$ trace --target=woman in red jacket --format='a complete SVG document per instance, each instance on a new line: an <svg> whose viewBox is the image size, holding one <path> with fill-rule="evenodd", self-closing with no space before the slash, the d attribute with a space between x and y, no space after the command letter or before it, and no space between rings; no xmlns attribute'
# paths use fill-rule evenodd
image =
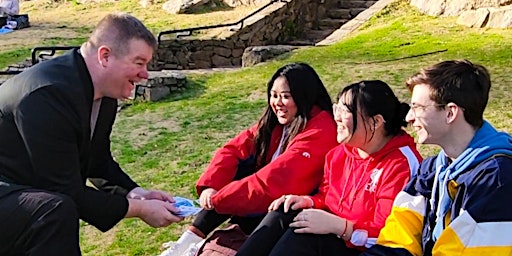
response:
<svg viewBox="0 0 512 256"><path fill-rule="evenodd" d="M338 103L334 105L335 120L337 124L337 139L341 144L333 149L327 154L322 185L316 195L285 195L274 201L269 208L270 212L241 247L237 255L357 255L365 248L373 245L390 212L395 196L400 192L411 176L418 168L421 157L416 149L413 139L401 128L406 125L405 117L409 109L408 105L400 102L386 83L377 81L364 81L347 86L338 94Z"/></svg>
<svg viewBox="0 0 512 256"><path fill-rule="evenodd" d="M189 228L174 245L160 255L181 255L190 246L199 242L223 222L229 219L233 223L237 223L248 235L256 227L264 216L270 203L284 194L312 194L322 180L324 159L327 152L337 145L336 138L336 125L333 119L331 98L319 77L312 67L303 63L294 63L279 68L268 82L267 89L267 98L268 106L256 125L242 132L217 151L210 163L196 184L197 191L200 196L200 203L203 208Z"/></svg>

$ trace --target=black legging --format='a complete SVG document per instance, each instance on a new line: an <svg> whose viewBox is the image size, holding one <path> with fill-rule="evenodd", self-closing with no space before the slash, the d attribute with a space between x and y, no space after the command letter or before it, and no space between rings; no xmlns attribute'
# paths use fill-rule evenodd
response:
<svg viewBox="0 0 512 256"><path fill-rule="evenodd" d="M279 209L268 213L252 233L244 244L239 248L237 255L269 255L269 254L282 236L289 228L289 224L292 223L294 218L302 210L291 210L287 213L284 213L284 209L282 205Z"/></svg>
<svg viewBox="0 0 512 256"><path fill-rule="evenodd" d="M229 223L238 224L245 234L249 234L256 228L263 218L265 216L263 215L255 217L246 217L234 216L227 214L220 214L213 210L206 210L202 209L199 213L194 220L192 225L200 231L207 237L212 231L224 222L229 219Z"/></svg>
<svg viewBox="0 0 512 256"><path fill-rule="evenodd" d="M282 205L277 211L273 211L267 214L258 227L257 227L238 251L237 256L263 256L270 255L274 256L289 255L336 255L349 256L361 254L359 250L348 248L343 240L332 234L321 235L315 234L296 234L289 225L301 210L291 210L285 214Z"/></svg>

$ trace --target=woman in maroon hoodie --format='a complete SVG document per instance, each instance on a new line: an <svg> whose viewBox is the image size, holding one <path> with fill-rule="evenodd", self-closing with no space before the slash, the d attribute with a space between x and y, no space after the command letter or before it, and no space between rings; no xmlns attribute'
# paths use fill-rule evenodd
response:
<svg viewBox="0 0 512 256"><path fill-rule="evenodd" d="M187 248L199 242L226 220L238 224L247 235L256 227L266 214L268 206L272 201L285 194L311 194L319 186L322 179L324 161L326 153L336 145L336 126L333 119L331 99L319 77L312 67L304 63L292 63L278 69L267 84L267 98L268 106L256 125L242 132L216 152L209 165L196 184L197 191L200 196L200 203L203 208L189 228L174 245L160 255L182 255Z"/></svg>
<svg viewBox="0 0 512 256"><path fill-rule="evenodd" d="M327 154L324 169L324 177L318 193L312 196L304 195L285 195L274 201L269 208L270 212L255 230L236 255L357 255L365 248L373 245L390 212L394 199L417 169L421 160L421 156L416 149L413 139L401 127L406 126L405 117L409 109L408 105L400 102L386 83L376 80L354 83L344 88L338 95L338 102L333 106L337 128L337 139L340 144Z"/></svg>

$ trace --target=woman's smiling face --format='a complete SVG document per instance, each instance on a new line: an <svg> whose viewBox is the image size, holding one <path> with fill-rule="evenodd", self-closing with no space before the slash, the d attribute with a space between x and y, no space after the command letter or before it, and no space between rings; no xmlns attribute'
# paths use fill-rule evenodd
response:
<svg viewBox="0 0 512 256"><path fill-rule="evenodd" d="M365 127L365 123L367 120L363 119L362 114L358 110L355 114L349 107L352 95L350 91L341 96L338 103L333 105L334 119L337 125L337 141L340 143L344 143L351 146L360 148L366 144L368 139L368 134ZM357 124L353 122L357 120Z"/></svg>
<svg viewBox="0 0 512 256"><path fill-rule="evenodd" d="M270 91L270 96L269 103L278 120L280 124L284 125L288 125L293 121L297 114L297 107L291 94L289 86L287 81L284 76L279 76L274 82L272 87Z"/></svg>

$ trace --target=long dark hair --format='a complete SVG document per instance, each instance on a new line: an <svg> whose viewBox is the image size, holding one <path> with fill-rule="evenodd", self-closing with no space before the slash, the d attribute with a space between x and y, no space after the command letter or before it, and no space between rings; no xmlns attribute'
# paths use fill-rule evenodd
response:
<svg viewBox="0 0 512 256"><path fill-rule="evenodd" d="M403 127L407 126L405 118L410 108L408 104L399 101L388 84L379 80L369 80L351 84L343 88L339 93L337 97L337 102L341 98L346 99L344 104L353 115L353 129L352 133L354 133L357 127L357 113L361 113L364 121L368 117L373 119L373 117L380 114L385 121L384 126L386 132L386 136L399 134ZM370 140L374 137L375 130L372 130L372 135ZM367 127L365 122L365 130L368 131Z"/></svg>
<svg viewBox="0 0 512 256"><path fill-rule="evenodd" d="M331 99L326 89L315 70L306 63L292 63L282 67L277 70L267 84L267 107L264 113L260 118L258 124L258 131L255 138L256 156L258 169L266 164L271 137L273 129L279 124L277 118L270 105L270 92L276 79L281 76L285 78L289 86L291 95L297 107L297 115L288 126L288 134L283 143L284 148L288 145L289 141L293 139L296 135L302 132L311 116L310 116L313 106L316 106L323 110L328 111L332 116L332 106Z"/></svg>

